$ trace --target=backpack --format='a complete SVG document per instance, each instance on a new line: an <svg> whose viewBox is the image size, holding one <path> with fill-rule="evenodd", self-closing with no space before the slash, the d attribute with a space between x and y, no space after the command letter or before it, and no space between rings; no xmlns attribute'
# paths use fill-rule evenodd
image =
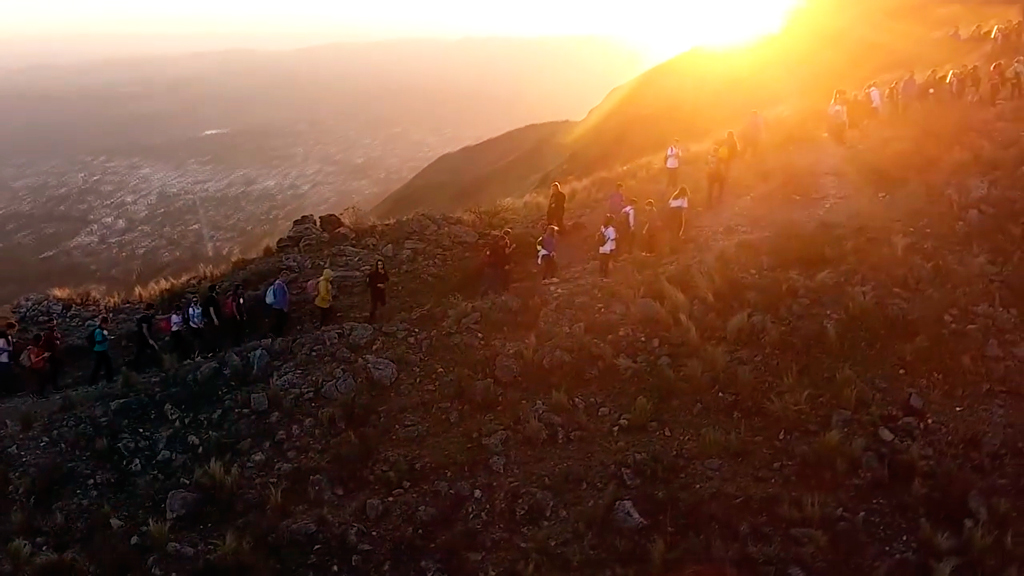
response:
<svg viewBox="0 0 1024 576"><path fill-rule="evenodd" d="M276 301L274 291L274 285L272 284L266 292L265 300L266 304L273 306Z"/></svg>
<svg viewBox="0 0 1024 576"><path fill-rule="evenodd" d="M319 279L312 279L307 282L306 287L306 292L310 294L317 295L318 293L318 285Z"/></svg>
<svg viewBox="0 0 1024 576"><path fill-rule="evenodd" d="M19 359L21 365L27 368L31 367L32 361L30 351L31 347L24 349Z"/></svg>

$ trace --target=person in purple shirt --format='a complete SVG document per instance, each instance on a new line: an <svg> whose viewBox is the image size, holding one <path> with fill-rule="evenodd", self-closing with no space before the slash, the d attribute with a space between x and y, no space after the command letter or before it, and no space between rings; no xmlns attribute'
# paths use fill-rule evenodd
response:
<svg viewBox="0 0 1024 576"><path fill-rule="evenodd" d="M267 291L266 302L271 307L271 332L274 336L279 337L283 336L287 325L289 304L289 291L286 283L288 279L289 275L287 271L282 271L279 277Z"/></svg>

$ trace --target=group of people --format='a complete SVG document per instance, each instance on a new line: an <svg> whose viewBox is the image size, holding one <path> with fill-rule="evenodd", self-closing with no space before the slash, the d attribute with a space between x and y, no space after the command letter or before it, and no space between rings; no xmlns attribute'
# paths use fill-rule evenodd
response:
<svg viewBox="0 0 1024 576"><path fill-rule="evenodd" d="M133 369L140 372L153 365L161 366L165 352L158 340L158 332L167 332L169 345L168 353L180 361L215 354L228 347L241 345L255 329L249 317L252 308L246 300L246 292L242 284L235 284L227 296L222 298L217 285L210 285L202 300L197 293L189 297L187 307L181 303L175 304L167 316L157 316L156 305L147 302L135 322ZM44 330L23 343L17 338L18 324L9 320L0 332L0 395L10 395L26 390L36 397L60 390L59 381L65 370L63 338L57 327L56 319L47 319ZM86 329L85 340L94 360L88 383L95 386L102 378L110 384L115 380L115 369L110 350L110 318L105 314ZM268 314L270 335L283 337L288 326L291 295L288 285L291 275L285 270L265 292ZM365 278L370 298L369 322L374 323L379 312L387 304L387 285L390 279L383 260L377 260L373 269ZM308 284L306 289L314 294L313 306L318 309L321 327L331 322L334 294L332 270L326 268L321 276Z"/></svg>

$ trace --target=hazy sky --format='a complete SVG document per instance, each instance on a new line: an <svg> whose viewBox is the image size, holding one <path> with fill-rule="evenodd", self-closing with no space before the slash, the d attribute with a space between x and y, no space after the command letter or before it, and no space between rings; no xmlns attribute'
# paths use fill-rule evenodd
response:
<svg viewBox="0 0 1024 576"><path fill-rule="evenodd" d="M699 44L722 44L742 40L778 29L795 0L631 0L626 2L602 0L516 0L512 2L485 0L181 0L13 0L5 5L0 23L0 37L59 36L69 34L227 34L292 35L302 32L337 35L339 39L370 39L415 36L453 36L594 34L616 36L651 52L672 53Z"/></svg>

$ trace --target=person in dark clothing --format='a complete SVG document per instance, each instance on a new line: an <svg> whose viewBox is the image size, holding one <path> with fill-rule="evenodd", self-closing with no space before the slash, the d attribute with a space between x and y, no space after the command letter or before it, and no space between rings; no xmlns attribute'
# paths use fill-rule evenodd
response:
<svg viewBox="0 0 1024 576"><path fill-rule="evenodd" d="M49 362L49 354L43 350L43 334L35 334L32 338L31 343L26 352L28 363L29 380L32 386L31 396L38 398L45 395L47 385L51 380Z"/></svg>
<svg viewBox="0 0 1024 576"><path fill-rule="evenodd" d="M1003 62L999 61L992 64L990 71L989 81L990 91L990 104L993 108L999 103L1005 80L1005 74Z"/></svg>
<svg viewBox="0 0 1024 576"><path fill-rule="evenodd" d="M48 322L47 326L42 335L43 337L42 348L49 356L49 367L51 382L51 386L54 391L60 391L59 378L63 373L64 365L63 358L60 353L60 349L62 341L62 336L57 328L56 319L51 318Z"/></svg>
<svg viewBox="0 0 1024 576"><path fill-rule="evenodd" d="M110 338L108 330L109 324L109 318L106 316L101 316L97 327L93 329L92 343L93 341L94 363L90 378L90 385L94 385L98 383L100 373L102 372L107 383L114 383L114 369L109 350Z"/></svg>
<svg viewBox="0 0 1024 576"><path fill-rule="evenodd" d="M733 162L739 156L739 145L734 132L728 131L724 142L722 145L725 151L722 155L724 173L727 177L731 172L731 167Z"/></svg>
<svg viewBox="0 0 1024 576"><path fill-rule="evenodd" d="M248 317L246 308L245 293L243 285L239 283L234 285L232 292L228 297L225 313L226 318L229 323L232 336L232 340L235 346L241 346L244 341Z"/></svg>
<svg viewBox="0 0 1024 576"><path fill-rule="evenodd" d="M486 295L492 292L505 292L510 286L510 276L511 252L514 248L509 238L511 231L507 229L485 250L484 259L484 272L482 294Z"/></svg>
<svg viewBox="0 0 1024 576"><path fill-rule="evenodd" d="M661 223L658 218L658 212L652 199L646 201L642 219L643 223L643 245L640 252L644 255L651 256L656 254L660 237L660 229Z"/></svg>
<svg viewBox="0 0 1024 576"><path fill-rule="evenodd" d="M707 188L708 206L714 206L721 202L724 191L726 179L719 153L720 148L716 146L712 148L707 161Z"/></svg>
<svg viewBox="0 0 1024 576"><path fill-rule="evenodd" d="M0 395L10 395L15 393L14 359L13 339L5 326L0 332Z"/></svg>
<svg viewBox="0 0 1024 576"><path fill-rule="evenodd" d="M206 333L206 338L210 351L214 353L218 352L221 346L220 337L220 329L223 316L222 310L218 293L218 289L216 285L210 285L208 289L208 294L204 300L202 305L203 323Z"/></svg>
<svg viewBox="0 0 1024 576"><path fill-rule="evenodd" d="M551 186L551 193L547 213L547 224L555 226L560 230L564 229L564 219L566 196L562 191L558 182L554 182Z"/></svg>
<svg viewBox="0 0 1024 576"><path fill-rule="evenodd" d="M367 284L370 295L370 306L369 322L374 323L378 309L386 307L386 286L390 279L383 260L378 259L373 270L369 274L367 278Z"/></svg>
<svg viewBox="0 0 1024 576"><path fill-rule="evenodd" d="M135 357L133 362L135 369L140 371L144 369L144 364L148 356L161 359L161 354L154 338L155 306L151 303L146 303L143 312L136 320L136 344Z"/></svg>
<svg viewBox="0 0 1024 576"><path fill-rule="evenodd" d="M557 243L556 232L557 234L557 228L553 226L548 226L543 236L538 239L536 245L538 252L538 262L542 268L542 284L549 284L558 282L557 275L557 263L556 259Z"/></svg>

